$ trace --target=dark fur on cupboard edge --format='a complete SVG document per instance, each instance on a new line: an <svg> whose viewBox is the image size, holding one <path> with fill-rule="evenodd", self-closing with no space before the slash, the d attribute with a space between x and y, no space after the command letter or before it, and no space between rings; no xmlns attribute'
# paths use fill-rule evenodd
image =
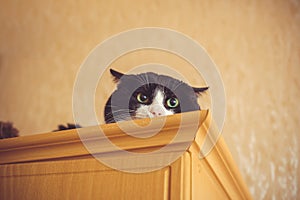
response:
<svg viewBox="0 0 300 200"><path fill-rule="evenodd" d="M0 139L3 139L17 137L19 136L19 130L14 127L12 122L6 122L0 121ZM73 129L77 128L81 128L81 126L77 124L66 123L68 124L66 125L61 125L63 124L58 125L57 129L52 131L55 131L53 132L59 131Z"/></svg>
<svg viewBox="0 0 300 200"><path fill-rule="evenodd" d="M9 122L4 122L0 121L0 139L10 138L14 137L18 137L19 135L19 131L14 126L13 128L13 123Z"/></svg>
<svg viewBox="0 0 300 200"><path fill-rule="evenodd" d="M67 123L67 125L61 125L63 124L58 125L58 129L54 130L53 131L53 132L65 130L74 129L79 128L83 128L81 126L77 124Z"/></svg>

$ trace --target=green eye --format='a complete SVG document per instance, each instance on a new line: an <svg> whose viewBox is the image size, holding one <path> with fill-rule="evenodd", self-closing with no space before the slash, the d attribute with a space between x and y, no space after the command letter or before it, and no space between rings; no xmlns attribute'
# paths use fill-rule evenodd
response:
<svg viewBox="0 0 300 200"><path fill-rule="evenodd" d="M167 103L167 106L171 108L174 108L178 106L179 104L179 100L176 98L169 98L166 103Z"/></svg>
<svg viewBox="0 0 300 200"><path fill-rule="evenodd" d="M141 103L147 103L149 100L149 98L147 97L148 96L142 93L138 93L137 98L137 100Z"/></svg>

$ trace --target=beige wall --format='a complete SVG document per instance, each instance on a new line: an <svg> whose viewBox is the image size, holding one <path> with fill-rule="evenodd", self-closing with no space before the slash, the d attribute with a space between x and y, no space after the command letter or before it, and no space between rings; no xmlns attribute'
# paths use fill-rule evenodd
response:
<svg viewBox="0 0 300 200"><path fill-rule="evenodd" d="M227 115L223 134L255 199L270 199L274 196L280 199L295 199L300 196L299 144L299 131L300 107L297 102L300 96L300 2L296 0L284 1L233 1L155 1L151 0L133 1L69 1L17 1L1 0L0 13L0 83L1 87L0 102L0 120L11 120L23 135L52 131L59 122L72 122L72 90L77 71L88 53L100 42L112 35L133 28L148 26L157 26L175 29L192 37L204 46L219 68L225 85L227 97ZM129 59L123 66L114 66L125 71L129 69L131 64L143 63L142 60ZM103 99L100 98L99 105L108 96L113 84L104 87ZM158 59L161 63L165 59Z"/></svg>

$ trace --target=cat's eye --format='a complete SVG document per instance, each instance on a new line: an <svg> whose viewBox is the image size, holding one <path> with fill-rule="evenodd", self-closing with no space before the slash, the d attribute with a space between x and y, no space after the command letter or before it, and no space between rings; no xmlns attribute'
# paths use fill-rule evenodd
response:
<svg viewBox="0 0 300 200"><path fill-rule="evenodd" d="M142 93L138 93L137 98L137 99L139 102L144 104L149 102L149 100L148 96Z"/></svg>
<svg viewBox="0 0 300 200"><path fill-rule="evenodd" d="M168 107L171 108L176 108L179 104L179 100L178 99L173 97L173 98L166 99L168 100L166 102Z"/></svg>

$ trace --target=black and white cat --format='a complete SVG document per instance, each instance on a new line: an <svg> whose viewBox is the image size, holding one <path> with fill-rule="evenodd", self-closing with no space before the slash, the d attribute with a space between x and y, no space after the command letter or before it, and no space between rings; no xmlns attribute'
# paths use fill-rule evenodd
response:
<svg viewBox="0 0 300 200"><path fill-rule="evenodd" d="M171 77L150 72L134 75L132 74L126 75L111 69L110 71L113 76L115 81L117 84L117 89L112 93L105 106L104 118L106 123L113 123L119 121L129 120L139 118L152 118L154 117L171 115L177 113L199 110L201 109L197 101L198 95L202 92L206 91L209 87L192 87L185 83Z"/></svg>
<svg viewBox="0 0 300 200"><path fill-rule="evenodd" d="M105 106L104 117L106 123L111 123L140 118L152 118L154 117L171 115L177 113L199 110L201 109L197 101L199 94L207 90L209 87L198 87L200 88L193 87L181 81L171 77L150 72L135 75L133 74L123 74L112 69L109 70L113 76L114 80L117 84L117 89L112 93ZM0 139L18 136L18 131L9 123L0 122ZM63 125L59 125L57 131L76 128L80 128L80 125L71 124L67 124L67 126Z"/></svg>

